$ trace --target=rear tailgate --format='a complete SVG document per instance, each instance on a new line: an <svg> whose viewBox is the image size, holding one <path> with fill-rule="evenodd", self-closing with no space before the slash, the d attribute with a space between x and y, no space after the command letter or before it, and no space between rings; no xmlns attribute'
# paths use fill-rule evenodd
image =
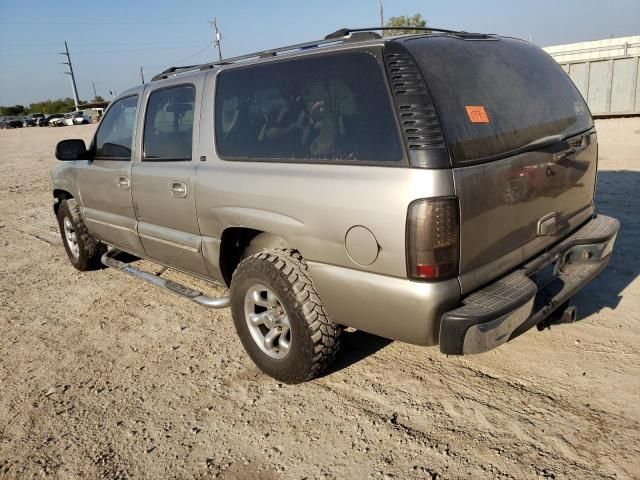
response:
<svg viewBox="0 0 640 480"><path fill-rule="evenodd" d="M539 48L527 42L505 38L467 40L453 37L422 37L406 41L406 45L423 72L443 125L454 168L454 182L460 205L460 278L464 294L523 262L547 246L565 236L591 215L597 163L597 143L592 118L584 101L568 77L555 61Z"/></svg>

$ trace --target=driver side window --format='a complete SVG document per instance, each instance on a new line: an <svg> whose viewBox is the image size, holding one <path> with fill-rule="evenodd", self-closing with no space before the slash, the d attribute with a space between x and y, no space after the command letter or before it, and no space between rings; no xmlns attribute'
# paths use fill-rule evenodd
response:
<svg viewBox="0 0 640 480"><path fill-rule="evenodd" d="M132 151L132 139L138 99L136 95L117 100L109 109L102 119L95 138L95 158L103 159L122 160L130 160Z"/></svg>

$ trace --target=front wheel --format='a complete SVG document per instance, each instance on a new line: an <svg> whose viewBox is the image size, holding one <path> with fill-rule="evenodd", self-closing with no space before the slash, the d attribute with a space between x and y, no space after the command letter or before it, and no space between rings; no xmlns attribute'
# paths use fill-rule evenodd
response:
<svg viewBox="0 0 640 480"><path fill-rule="evenodd" d="M80 214L80 211L76 201L71 198L62 201L59 207L57 215L58 221L63 243L69 259L73 266L80 271L94 270L100 267L100 261L101 257L106 251L106 246L89 234L86 226Z"/></svg>
<svg viewBox="0 0 640 480"><path fill-rule="evenodd" d="M332 362L339 348L340 325L333 322L326 313L300 254L291 250L268 250L251 255L241 262L234 274L231 285L231 299L232 315L237 333L245 349L253 361L262 371L276 379L288 383L300 383L315 377Z"/></svg>

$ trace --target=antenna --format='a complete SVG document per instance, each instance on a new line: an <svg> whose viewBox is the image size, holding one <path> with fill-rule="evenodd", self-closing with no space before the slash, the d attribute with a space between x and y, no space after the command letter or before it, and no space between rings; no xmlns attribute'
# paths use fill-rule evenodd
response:
<svg viewBox="0 0 640 480"><path fill-rule="evenodd" d="M214 29L215 36L214 43L214 48L218 48L218 57L219 61L222 61L221 44L221 34L217 26L217 20L215 16L213 21L209 21L210 26Z"/></svg>
<svg viewBox="0 0 640 480"><path fill-rule="evenodd" d="M65 52L59 52L60 55L66 55L68 62L61 62L69 67L69 71L63 73L70 75L73 93L75 107L75 111L79 111L79 100L75 78L72 65L69 51L68 46L65 40Z"/></svg>

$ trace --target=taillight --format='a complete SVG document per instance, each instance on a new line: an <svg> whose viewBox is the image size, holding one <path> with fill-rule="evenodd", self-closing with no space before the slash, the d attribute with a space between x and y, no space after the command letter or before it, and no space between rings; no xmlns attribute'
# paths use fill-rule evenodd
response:
<svg viewBox="0 0 640 480"><path fill-rule="evenodd" d="M417 200L411 203L409 207L407 221L407 260L408 276L413 279L438 280L455 277L458 272L459 246L459 214L457 198L435 198Z"/></svg>

